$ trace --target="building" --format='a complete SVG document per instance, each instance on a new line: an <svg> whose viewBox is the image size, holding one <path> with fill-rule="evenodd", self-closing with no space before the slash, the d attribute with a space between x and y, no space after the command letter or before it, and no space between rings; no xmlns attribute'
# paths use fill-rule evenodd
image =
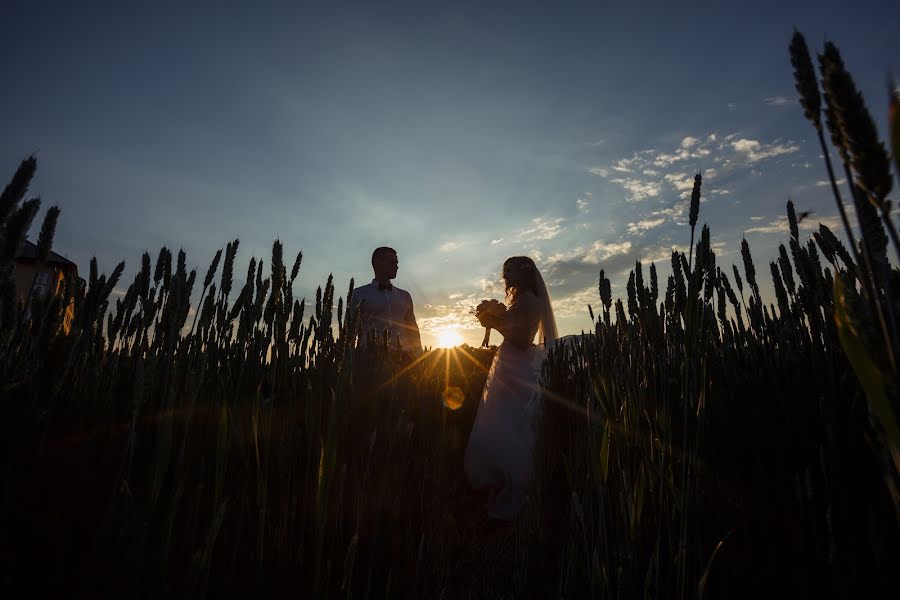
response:
<svg viewBox="0 0 900 600"><path fill-rule="evenodd" d="M77 266L71 261L51 250L46 261L40 262L38 258L38 249L36 245L26 240L15 258L14 276L17 299L28 307L32 298L43 296L48 292L56 293L62 293L67 275L78 277ZM65 333L69 332L74 311L74 303L70 302L67 306L63 322L63 329Z"/></svg>

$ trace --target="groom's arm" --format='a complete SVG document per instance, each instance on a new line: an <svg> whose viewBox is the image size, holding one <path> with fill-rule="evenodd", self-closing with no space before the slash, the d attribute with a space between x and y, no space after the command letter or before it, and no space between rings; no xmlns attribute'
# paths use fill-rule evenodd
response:
<svg viewBox="0 0 900 600"><path fill-rule="evenodd" d="M407 294L408 302L408 307L403 319L403 323L406 335L405 336L409 342L411 347L410 349L417 352L421 352L422 348L420 334L414 313L414 309L411 296Z"/></svg>

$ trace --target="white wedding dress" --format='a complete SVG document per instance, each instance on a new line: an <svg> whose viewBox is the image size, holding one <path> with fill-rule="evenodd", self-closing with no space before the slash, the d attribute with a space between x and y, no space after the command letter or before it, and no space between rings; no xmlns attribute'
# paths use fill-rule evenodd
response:
<svg viewBox="0 0 900 600"><path fill-rule="evenodd" d="M537 425L541 410L540 378L542 365L546 354L544 344L532 345L525 351L504 339L494 357L480 402L465 454L465 470L469 483L474 489L488 491L488 515L494 519L511 520L521 511L534 477L534 451ZM555 322L546 289L540 280L544 304L540 313L518 321L517 326L526 327L531 339L540 331L539 339L551 341L557 338Z"/></svg>

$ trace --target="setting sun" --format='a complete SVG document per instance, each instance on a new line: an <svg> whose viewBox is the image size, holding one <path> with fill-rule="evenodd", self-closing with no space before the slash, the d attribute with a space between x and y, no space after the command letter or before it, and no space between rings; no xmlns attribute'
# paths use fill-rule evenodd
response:
<svg viewBox="0 0 900 600"><path fill-rule="evenodd" d="M442 348L448 348L456 346L462 343L462 338L458 330L454 328L450 328L439 331L437 339L437 347Z"/></svg>

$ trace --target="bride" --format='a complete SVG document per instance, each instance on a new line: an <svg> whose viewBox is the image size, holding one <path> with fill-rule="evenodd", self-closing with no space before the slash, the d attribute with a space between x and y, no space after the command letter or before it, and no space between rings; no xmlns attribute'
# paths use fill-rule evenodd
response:
<svg viewBox="0 0 900 600"><path fill-rule="evenodd" d="M486 303L479 307L476 316L484 326L499 331L504 339L493 359L466 450L465 469L470 485L475 489L489 492L488 515L494 519L510 520L516 516L523 506L534 472L535 429L540 410L540 395L539 380L547 342L557 339L558 334L549 295L542 277L531 258L519 256L506 259L502 274L506 284L506 310L483 309ZM541 344L532 344L536 333Z"/></svg>

